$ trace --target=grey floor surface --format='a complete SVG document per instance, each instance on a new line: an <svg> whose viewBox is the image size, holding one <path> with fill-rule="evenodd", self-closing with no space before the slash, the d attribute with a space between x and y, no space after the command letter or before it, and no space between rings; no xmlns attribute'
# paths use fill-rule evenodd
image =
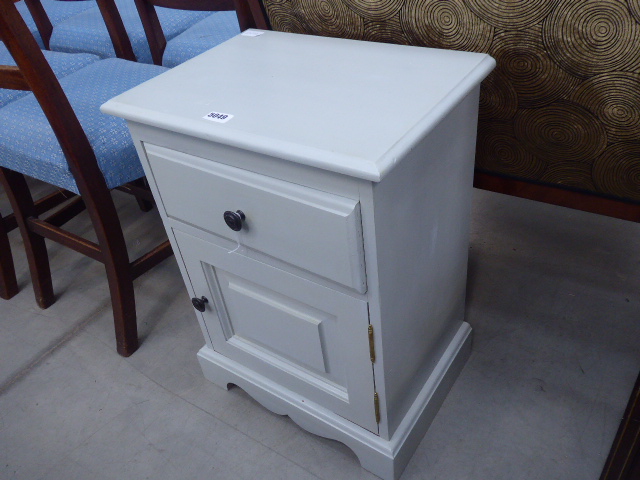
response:
<svg viewBox="0 0 640 480"><path fill-rule="evenodd" d="M11 233L21 292L12 301L0 301L0 479L51 480L155 479L159 480L236 479L348 480L377 478L360 468L354 453L341 444L306 433L287 418L270 413L237 387L226 392L203 379L195 354L204 342L174 259L169 260L136 282L142 347L128 360L116 355L111 312L103 266L53 244L49 245L57 302L46 311L36 308L19 234ZM472 355L401 479L597 480L640 365L640 225L477 190L474 195L466 317L475 331ZM155 212L141 217L133 201L116 192L118 207L134 252L162 229ZM77 233L87 231L86 217L74 220ZM0 192L0 211L7 212L6 196Z"/></svg>

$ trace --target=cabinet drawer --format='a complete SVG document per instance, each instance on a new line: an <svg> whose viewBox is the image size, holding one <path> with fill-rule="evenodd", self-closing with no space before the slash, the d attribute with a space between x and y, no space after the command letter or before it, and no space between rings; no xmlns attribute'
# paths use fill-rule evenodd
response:
<svg viewBox="0 0 640 480"><path fill-rule="evenodd" d="M216 235L238 242L245 246L364 293L366 289L360 206L358 201L313 189L150 144L144 144L154 179L161 194L161 200L167 216L187 223ZM223 220L224 211L242 211L245 217L241 232L234 232Z"/></svg>

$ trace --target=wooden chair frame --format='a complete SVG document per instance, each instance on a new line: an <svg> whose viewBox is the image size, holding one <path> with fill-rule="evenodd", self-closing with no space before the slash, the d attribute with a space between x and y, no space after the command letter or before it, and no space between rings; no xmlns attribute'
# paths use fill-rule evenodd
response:
<svg viewBox="0 0 640 480"><path fill-rule="evenodd" d="M171 255L172 251L168 240L134 261L130 263L122 230L112 198L87 137L57 79L11 0L0 0L0 34L18 66L0 66L0 88L31 90L37 99L55 134L69 165L80 194L64 207L45 218L39 218L39 210L34 202L23 174L0 167L0 181L6 190L14 212L16 222L23 238L37 302L43 309L54 303L54 296L45 239L50 239L105 264L113 309L117 351L124 356L130 356L138 347L138 341L133 280ZM86 208L97 236L97 244L59 227ZM150 193L145 194L138 184L130 187L132 192L148 201L153 200Z"/></svg>
<svg viewBox="0 0 640 480"><path fill-rule="evenodd" d="M640 476L640 374L639 374L630 397L624 414L612 446L601 475L600 480L637 480Z"/></svg>
<svg viewBox="0 0 640 480"><path fill-rule="evenodd" d="M8 233L18 227L15 215L12 213L2 217L0 214L0 298L8 300L17 294L19 290L11 250ZM51 194L45 196L38 200L34 205L38 215L46 212L72 198L77 194L64 190L60 190ZM145 203L144 208L148 207Z"/></svg>
<svg viewBox="0 0 640 480"><path fill-rule="evenodd" d="M131 43L120 14L114 0L97 0L97 4L105 23L117 57L133 61L137 61ZM53 26L40 1L38 0L24 0L40 34L46 49L49 49L50 39L53 32Z"/></svg>
<svg viewBox="0 0 640 480"><path fill-rule="evenodd" d="M134 0L140 16L151 52L154 64L161 65L167 42L156 12L155 7L160 7L185 10L202 11L228 11L235 10L237 15L241 31L251 28L270 29L267 18L263 7L259 0Z"/></svg>
<svg viewBox="0 0 640 480"><path fill-rule="evenodd" d="M0 215L0 298L8 300L17 294L19 290L8 235L10 229L7 224L8 220Z"/></svg>

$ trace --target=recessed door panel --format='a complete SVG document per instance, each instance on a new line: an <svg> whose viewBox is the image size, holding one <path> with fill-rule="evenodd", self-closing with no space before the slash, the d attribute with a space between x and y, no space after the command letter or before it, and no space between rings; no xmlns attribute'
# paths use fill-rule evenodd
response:
<svg viewBox="0 0 640 480"><path fill-rule="evenodd" d="M321 330L327 322L335 321L335 317L321 310L317 309L291 298L224 271L216 271L216 275L225 304L230 330L238 341L245 341L261 347L273 354L320 373L328 373L324 360L325 356Z"/></svg>

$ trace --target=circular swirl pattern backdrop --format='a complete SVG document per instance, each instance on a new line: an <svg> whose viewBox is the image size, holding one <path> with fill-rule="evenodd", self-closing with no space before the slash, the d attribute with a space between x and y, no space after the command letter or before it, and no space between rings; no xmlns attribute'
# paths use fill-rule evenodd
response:
<svg viewBox="0 0 640 480"><path fill-rule="evenodd" d="M379 21L384 21L394 16L400 9L404 3L404 0L343 0L347 6L359 15L368 20Z"/></svg>
<svg viewBox="0 0 640 480"><path fill-rule="evenodd" d="M408 37L404 33L398 16L395 16L383 22L365 21L364 40L377 42L409 45L412 43Z"/></svg>
<svg viewBox="0 0 640 480"><path fill-rule="evenodd" d="M498 67L483 83L480 99L480 115L476 166L485 172L566 187L640 203L640 44L640 0L263 0L274 30L489 53L497 60Z"/></svg>
<svg viewBox="0 0 640 480"><path fill-rule="evenodd" d="M622 142L611 145L594 163L592 172L595 184L600 192L614 195L621 198L625 198L640 202L640 161L640 142Z"/></svg>
<svg viewBox="0 0 640 480"><path fill-rule="evenodd" d="M526 31L509 31L496 35L490 53L496 59L499 70L504 72L509 82L517 93L519 108L531 108L546 105L561 98L578 85L580 80L561 69L546 52L542 43L540 27L534 27ZM553 77L553 81L548 80Z"/></svg>
<svg viewBox="0 0 640 480"><path fill-rule="evenodd" d="M564 161L579 162L590 162L604 151L607 145L607 136L604 127L590 112L576 104L560 101L545 107L533 110L524 110L515 117L514 130L516 137L525 146L528 151L533 152L550 162Z"/></svg>
<svg viewBox="0 0 640 480"><path fill-rule="evenodd" d="M406 34L418 45L458 50L477 51L483 52L487 50L491 44L494 30L490 25L483 21L469 10L462 0L418 0L407 2L400 13L401 23Z"/></svg>
<svg viewBox="0 0 640 480"><path fill-rule="evenodd" d="M481 169L489 171L499 171L519 177L538 179L545 171L545 162L528 152L523 147L521 143L515 138L512 125L507 123L493 123L481 122L479 126L478 148L479 156L477 166Z"/></svg>
<svg viewBox="0 0 640 480"><path fill-rule="evenodd" d="M488 23L500 29L520 29L529 27L538 23L546 17L554 8L559 0L465 0L465 2L474 13Z"/></svg>
<svg viewBox="0 0 640 480"><path fill-rule="evenodd" d="M303 20L309 27L311 33L318 35L355 39L362 39L364 31L364 19L348 8L346 4L340 0L322 0L314 1L292 0L291 3L298 18Z"/></svg>
<svg viewBox="0 0 640 480"><path fill-rule="evenodd" d="M640 57L638 42L640 27L635 21L625 3L618 0L563 0L544 22L543 39L551 57L568 72L578 76L585 77L617 70L626 71L637 70Z"/></svg>
<svg viewBox="0 0 640 480"><path fill-rule="evenodd" d="M636 21L640 23L640 0L628 0L629 7L631 14L635 17Z"/></svg>
<svg viewBox="0 0 640 480"><path fill-rule="evenodd" d="M543 182L566 186L577 189L589 191L595 191L596 189L592 179L592 167L590 164L575 162L568 162L560 161L547 166L543 176L539 179Z"/></svg>
<svg viewBox="0 0 640 480"><path fill-rule="evenodd" d="M604 125L611 141L640 139L640 74L616 72L599 75L587 80L574 93L572 97L575 102L583 105L599 118Z"/></svg>
<svg viewBox="0 0 640 480"><path fill-rule="evenodd" d="M290 0L271 0L269 3L269 19L275 30L293 33L297 33L301 34L308 33L308 27L306 27L305 22L299 19L294 13L293 7Z"/></svg>
<svg viewBox="0 0 640 480"><path fill-rule="evenodd" d="M496 69L485 79L480 94L480 118L487 121L496 120L509 120L513 118L517 112L518 106L518 95L506 76L501 69Z"/></svg>

